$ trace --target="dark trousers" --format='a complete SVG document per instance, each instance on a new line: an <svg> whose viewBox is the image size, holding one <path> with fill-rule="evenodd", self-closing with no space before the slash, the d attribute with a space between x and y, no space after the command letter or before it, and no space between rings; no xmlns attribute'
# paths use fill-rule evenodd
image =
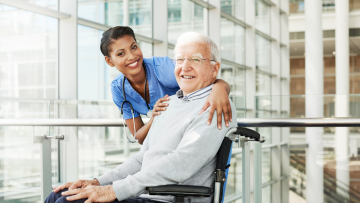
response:
<svg viewBox="0 0 360 203"><path fill-rule="evenodd" d="M60 191L57 193L52 192L47 198L45 201L45 203L83 203L88 199L83 199L72 201L65 200L67 199L65 198L69 196L62 196L61 193L66 191L69 189L65 189L61 191ZM159 202L148 199L138 197L136 198L129 198L125 200L120 201L116 200L111 203L157 203Z"/></svg>

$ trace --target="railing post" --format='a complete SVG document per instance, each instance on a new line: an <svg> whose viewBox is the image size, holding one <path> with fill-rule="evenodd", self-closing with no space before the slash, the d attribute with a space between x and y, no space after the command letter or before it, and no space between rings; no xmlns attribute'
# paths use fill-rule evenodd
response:
<svg viewBox="0 0 360 203"><path fill-rule="evenodd" d="M254 197L255 203L261 203L262 201L262 144L260 143L254 143L254 154L255 164L254 183Z"/></svg>
<svg viewBox="0 0 360 203"><path fill-rule="evenodd" d="M47 197L51 194L52 190L52 177L51 158L51 140L49 139L42 139L41 144L41 201L44 202Z"/></svg>
<svg viewBox="0 0 360 203"><path fill-rule="evenodd" d="M240 138L240 145L242 148L242 202L245 203L249 203L250 201L250 157L250 150L249 143L247 140L247 138Z"/></svg>

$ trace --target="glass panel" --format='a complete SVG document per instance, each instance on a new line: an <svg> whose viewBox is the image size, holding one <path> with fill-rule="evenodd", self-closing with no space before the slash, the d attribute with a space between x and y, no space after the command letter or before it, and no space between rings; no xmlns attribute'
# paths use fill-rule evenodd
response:
<svg viewBox="0 0 360 203"><path fill-rule="evenodd" d="M78 27L78 89L78 99L97 100L102 100L111 98L110 94L110 87L111 79L108 75L104 75L111 69L116 69L108 66L105 62L104 57L100 51L100 40L103 32L95 29L80 25ZM117 77L116 76L116 72L114 70L113 78Z"/></svg>
<svg viewBox="0 0 360 203"><path fill-rule="evenodd" d="M235 105L237 110L237 117L240 118L245 118L246 116L246 110L245 93L244 95L245 89L245 70L240 68L229 65L225 63L222 63L221 67L220 78L222 79L228 83L232 91L230 93L230 97L232 101Z"/></svg>
<svg viewBox="0 0 360 203"><path fill-rule="evenodd" d="M204 13L202 7L188 0L168 0L168 42L176 45L176 40L183 32L193 31L201 33L207 34L204 28Z"/></svg>
<svg viewBox="0 0 360 203"><path fill-rule="evenodd" d="M129 24L134 31L134 32L148 37L152 37L152 1L150 0L130 0L129 5Z"/></svg>
<svg viewBox="0 0 360 203"><path fill-rule="evenodd" d="M269 203L273 202L271 200L272 195L271 197L271 186L272 185L268 186L262 189L262 203Z"/></svg>
<svg viewBox="0 0 360 203"><path fill-rule="evenodd" d="M0 96L7 97L36 98L44 98L53 99L57 97L57 81L58 75L57 71L58 61L58 20L54 18L48 17L0 4L0 73L1 77L0 84Z"/></svg>
<svg viewBox="0 0 360 203"><path fill-rule="evenodd" d="M46 7L54 10L58 10L58 0L24 0L26 1L33 4L37 4L35 5Z"/></svg>
<svg viewBox="0 0 360 203"><path fill-rule="evenodd" d="M105 2L101 0L87 1L82 1L78 0L78 17L82 18L99 23L104 24L106 24L112 26L121 25L123 24L122 20L123 16L122 1L118 0L113 2L105 3ZM106 18L105 14L108 14L111 19L107 19L107 21L105 21ZM110 22L114 22L114 24L107 24ZM109 9L106 8L111 8Z"/></svg>
<svg viewBox="0 0 360 203"><path fill-rule="evenodd" d="M222 17L221 22L221 48L220 46L222 58L228 60L233 61L240 64L244 64L245 62L244 55L245 57L245 34L244 36L245 29L241 26L237 25L230 21Z"/></svg>
<svg viewBox="0 0 360 203"><path fill-rule="evenodd" d="M123 18L124 13L123 2L122 0L114 0L109 2L101 0L87 1L82 1L78 0L78 17L82 18L103 24L111 26L119 26L124 25ZM148 37L152 37L152 1L146 0L129 0L129 25L134 31L134 32Z"/></svg>
<svg viewBox="0 0 360 203"><path fill-rule="evenodd" d="M270 53L271 47L271 42L268 40L258 35L257 34L255 39L256 53L256 68L263 71L270 73L271 69L271 65L270 67L271 61L271 51Z"/></svg>
<svg viewBox="0 0 360 203"><path fill-rule="evenodd" d="M244 10L245 6L245 1L243 0L221 0L221 9L222 11L234 16L239 19L244 20L245 12Z"/></svg>
<svg viewBox="0 0 360 203"><path fill-rule="evenodd" d="M41 166L40 160L41 155L40 144L33 144L33 135L39 135L44 134L48 135L53 134L54 128L50 127L41 127L7 126L0 126L0 202L40 202L41 200L40 194ZM45 119L51 118L54 114L51 110L53 106L49 101L45 100L36 101L16 100L4 99L0 98L0 119L28 119L32 118ZM57 149L58 143L57 141L51 141L52 173L52 181L53 185L58 183L58 153Z"/></svg>
<svg viewBox="0 0 360 203"><path fill-rule="evenodd" d="M239 148L236 147L238 146L234 144L233 147L233 154L231 159L230 166L228 174L228 178L226 187L225 196L227 198L234 196L242 192L242 154L237 152L239 152Z"/></svg>
<svg viewBox="0 0 360 203"><path fill-rule="evenodd" d="M269 182L271 179L271 149L269 148L265 149L263 149L262 158L262 182L263 184ZM259 130L261 129L263 128L259 128ZM262 133L261 135L263 135ZM277 162L276 164L278 164Z"/></svg>
<svg viewBox="0 0 360 203"><path fill-rule="evenodd" d="M256 95L269 95L271 91L271 76L266 74L260 73L262 72L257 72L256 75ZM263 106L270 105L270 103L263 103L265 104L260 104ZM264 101L262 102L266 102L268 101Z"/></svg>
<svg viewBox="0 0 360 203"><path fill-rule="evenodd" d="M270 6L265 3L261 0L256 0L255 5L255 28L266 34L270 34Z"/></svg>

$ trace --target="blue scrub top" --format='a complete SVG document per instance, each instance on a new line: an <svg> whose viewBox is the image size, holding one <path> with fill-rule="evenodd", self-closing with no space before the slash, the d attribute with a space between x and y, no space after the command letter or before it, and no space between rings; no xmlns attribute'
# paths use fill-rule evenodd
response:
<svg viewBox="0 0 360 203"><path fill-rule="evenodd" d="M157 100L163 97L167 94L170 96L175 94L179 87L176 80L174 72L175 67L171 59L167 57L151 57L153 58L144 59L144 63L146 68L148 84L149 88L150 102L149 106L151 111ZM126 80L124 85L126 98L132 105L134 110L134 116L139 118L140 114L146 115L148 111L148 108L144 99L134 90L130 84L126 78ZM121 105L124 100L123 95L122 88L122 84L125 76L121 73L111 82L111 89L113 100L118 107L121 112ZM124 104L123 113L124 119L132 119L132 114L128 104Z"/></svg>

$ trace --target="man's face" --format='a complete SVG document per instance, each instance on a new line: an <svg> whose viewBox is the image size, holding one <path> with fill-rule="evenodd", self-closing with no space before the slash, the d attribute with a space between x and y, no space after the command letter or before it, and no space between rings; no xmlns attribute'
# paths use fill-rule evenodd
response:
<svg viewBox="0 0 360 203"><path fill-rule="evenodd" d="M185 44L177 45L177 48L175 58L185 58L182 64L175 64L175 76L180 88L184 93L186 95L197 90L204 88L214 83L215 79L220 67L220 63L216 62L215 66L211 64L211 53L210 46L206 43L187 43ZM196 58L205 59L207 60L202 60L197 64L194 62L190 62L187 58Z"/></svg>

